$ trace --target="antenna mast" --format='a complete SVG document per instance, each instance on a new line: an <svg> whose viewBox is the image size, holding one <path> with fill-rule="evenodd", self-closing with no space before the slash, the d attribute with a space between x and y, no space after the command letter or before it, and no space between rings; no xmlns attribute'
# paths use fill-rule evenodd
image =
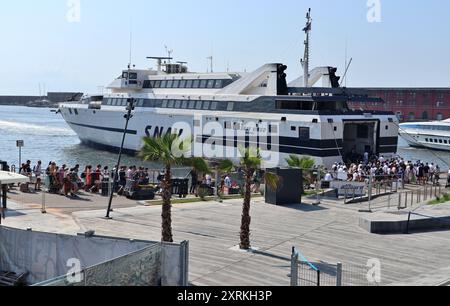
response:
<svg viewBox="0 0 450 306"><path fill-rule="evenodd" d="M207 60L211 61L210 62L210 72L213 73L213 55L212 55L208 57L207 56Z"/></svg>
<svg viewBox="0 0 450 306"><path fill-rule="evenodd" d="M305 45L305 51L304 58L300 60L303 67L304 73L304 87L309 87L309 73L310 51L310 34L312 26L311 9L312 8L310 8L307 13L306 18L307 19L306 26L303 30L306 34L306 39L304 43Z"/></svg>
<svg viewBox="0 0 450 306"><path fill-rule="evenodd" d="M166 45L165 47L166 51L168 55L168 63L171 64L172 55L173 53L173 49L169 49Z"/></svg>

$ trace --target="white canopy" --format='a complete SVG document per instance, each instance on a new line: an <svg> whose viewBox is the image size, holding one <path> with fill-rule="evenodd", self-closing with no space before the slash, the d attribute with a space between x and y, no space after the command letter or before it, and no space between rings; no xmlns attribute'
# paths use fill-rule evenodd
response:
<svg viewBox="0 0 450 306"><path fill-rule="evenodd" d="M13 173L10 172L0 171L0 185L16 184L21 183L26 183L30 181L30 180L28 177Z"/></svg>

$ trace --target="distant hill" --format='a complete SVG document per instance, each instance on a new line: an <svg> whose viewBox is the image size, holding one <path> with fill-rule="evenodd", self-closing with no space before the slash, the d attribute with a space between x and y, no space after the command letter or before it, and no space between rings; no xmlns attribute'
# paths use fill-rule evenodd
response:
<svg viewBox="0 0 450 306"><path fill-rule="evenodd" d="M84 93L68 92L50 92L45 96L0 96L0 105L13 105L24 106L28 104L29 102L41 99L46 99L56 103L61 102L75 101L79 101Z"/></svg>

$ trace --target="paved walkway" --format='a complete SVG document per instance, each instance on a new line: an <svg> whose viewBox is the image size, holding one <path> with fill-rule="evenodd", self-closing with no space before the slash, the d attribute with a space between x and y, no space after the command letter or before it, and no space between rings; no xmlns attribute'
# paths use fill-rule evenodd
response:
<svg viewBox="0 0 450 306"><path fill-rule="evenodd" d="M344 205L339 202L324 199L319 207L307 204L279 207L265 204L262 199L255 199L252 205L252 245L259 250L251 254L232 250L238 243L242 200L231 200L221 204L213 202L175 205L173 211L174 236L177 241L189 240L191 244L190 251L190 282L195 285L289 285L290 261L291 250L294 245L312 262L345 263L366 265L368 259L377 258L381 260L383 284L397 283L439 270L450 266L450 232L446 231L406 235L383 236L370 234L359 227L359 205ZM97 234L139 239L160 240L161 206L143 207L132 201L123 203L124 207L115 209L112 220L103 220L105 202L85 202L86 206L73 208L73 204L59 196L45 215L41 214L39 205L27 204L12 205L4 225L21 228L31 227L35 230L74 234L94 229Z"/></svg>

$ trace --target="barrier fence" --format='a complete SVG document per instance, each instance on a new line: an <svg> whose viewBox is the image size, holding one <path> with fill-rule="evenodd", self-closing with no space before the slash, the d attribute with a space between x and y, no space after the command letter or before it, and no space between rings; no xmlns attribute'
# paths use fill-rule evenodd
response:
<svg viewBox="0 0 450 306"><path fill-rule="evenodd" d="M373 268L365 265L351 264L344 264L340 263L334 264L322 263L311 263L298 251L294 248L292 249L291 264L291 286L310 287L322 287L361 286L378 286L382 285L381 281L377 283L376 275L373 275L371 269Z"/></svg>

